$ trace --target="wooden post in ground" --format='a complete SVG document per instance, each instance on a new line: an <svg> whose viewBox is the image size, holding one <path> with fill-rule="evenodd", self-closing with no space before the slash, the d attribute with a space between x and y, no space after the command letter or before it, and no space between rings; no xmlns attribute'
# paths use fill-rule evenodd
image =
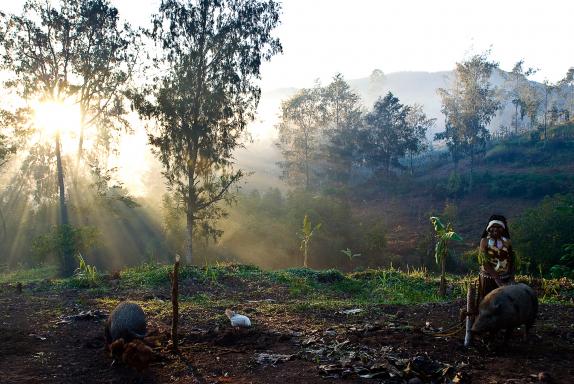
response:
<svg viewBox="0 0 574 384"><path fill-rule="evenodd" d="M467 296L466 321L466 329L464 342L464 346L467 347L471 346L472 338L471 329L473 324L476 312L475 300L476 292L474 283L470 283L468 287Z"/></svg>
<svg viewBox="0 0 574 384"><path fill-rule="evenodd" d="M178 324L178 273L180 260L180 256L176 254L175 262L173 271L170 275L172 288L171 294L172 306L172 327L171 331L172 349L174 352L178 352L178 336L177 332Z"/></svg>

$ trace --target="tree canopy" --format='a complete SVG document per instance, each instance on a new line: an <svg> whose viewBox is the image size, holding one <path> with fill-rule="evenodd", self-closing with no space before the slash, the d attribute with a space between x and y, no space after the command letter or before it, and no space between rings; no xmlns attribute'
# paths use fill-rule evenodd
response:
<svg viewBox="0 0 574 384"><path fill-rule="evenodd" d="M186 259L192 261L192 242L194 230L210 237L219 235L213 224L225 212L217 203L231 198L231 189L243 175L242 171L233 169L233 150L239 146L247 123L252 120L260 97L259 79L261 63L281 51L280 41L271 34L279 22L280 6L273 1L211 0L184 1L166 0L161 3L158 13L152 17L153 28L145 32L160 50L160 55L154 61L157 74L147 86L132 92L133 105L142 118L153 121L155 127L150 130L149 139L164 167L164 173L168 186L183 203L187 222Z"/></svg>
<svg viewBox="0 0 574 384"><path fill-rule="evenodd" d="M478 149L484 147L489 134L487 127L501 105L496 93L496 89L491 85L490 80L493 70L499 66L488 59L488 53L475 55L464 61L456 64L452 88L448 89L440 88L438 92L442 100L442 111L445 116L445 131L436 135L435 140L445 140L456 166L463 154L469 154L471 158L471 174Z"/></svg>

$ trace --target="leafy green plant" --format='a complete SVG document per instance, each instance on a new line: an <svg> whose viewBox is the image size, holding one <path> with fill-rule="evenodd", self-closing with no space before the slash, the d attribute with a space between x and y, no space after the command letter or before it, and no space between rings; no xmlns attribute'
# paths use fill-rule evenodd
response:
<svg viewBox="0 0 574 384"><path fill-rule="evenodd" d="M34 254L36 261L41 262L49 261L50 259L61 260L65 252L69 251L75 254L84 254L97 245L100 239L100 234L97 228L88 226L80 227L75 227L70 225L54 226L49 233L34 238L32 242L32 253Z"/></svg>
<svg viewBox="0 0 574 384"><path fill-rule="evenodd" d="M449 241L462 241L462 237L453 230L451 223L449 223L445 226L442 222L439 217L433 216L429 218L434 227L436 239L435 250L435 261L441 268L441 278L440 282L439 295L445 296L446 290L446 280L445 275L446 259L451 252L449 249Z"/></svg>
<svg viewBox="0 0 574 384"><path fill-rule="evenodd" d="M315 232L320 229L322 224L320 223L313 227L309 218L307 214L305 214L302 227L299 233L301 240L300 250L302 250L304 258L303 263L303 267L306 268L308 267L308 254L310 242Z"/></svg>
<svg viewBox="0 0 574 384"><path fill-rule="evenodd" d="M452 172L449 177L447 183L446 187L447 195L451 197L460 197L467 193L469 189L469 181L467 176L461 175L457 172Z"/></svg>
<svg viewBox="0 0 574 384"><path fill-rule="evenodd" d="M366 227L363 232L363 241L367 251L372 252L378 255L382 253L386 247L387 243L386 234L386 229L385 224L379 220L371 223L366 223Z"/></svg>
<svg viewBox="0 0 574 384"><path fill-rule="evenodd" d="M75 270L74 275L75 278L89 286L96 286L99 279L99 275L95 266L87 264L81 253L77 253L76 257L80 266Z"/></svg>
<svg viewBox="0 0 574 384"><path fill-rule="evenodd" d="M348 258L350 266L352 267L353 260L356 258L361 256L361 254L359 253L353 253L350 248L346 248L345 250L341 250L341 254L342 253Z"/></svg>
<svg viewBox="0 0 574 384"><path fill-rule="evenodd" d="M560 258L560 263L555 265L551 267L550 272L553 278L567 277L574 278L574 244L565 244L564 247L565 254Z"/></svg>
<svg viewBox="0 0 574 384"><path fill-rule="evenodd" d="M557 195L545 198L539 205L525 210L522 214L513 221L512 238L516 253L523 261L522 271L533 274L548 273L557 276L564 276L562 272L567 273L566 268L574 268L574 263L569 264L571 249L568 245L574 243L574 233L572 229L574 225L574 209L568 208L574 205L574 195Z"/></svg>

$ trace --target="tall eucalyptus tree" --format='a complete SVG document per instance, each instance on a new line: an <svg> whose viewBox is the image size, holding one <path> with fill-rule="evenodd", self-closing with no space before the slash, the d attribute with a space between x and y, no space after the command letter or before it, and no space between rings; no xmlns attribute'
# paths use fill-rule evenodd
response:
<svg viewBox="0 0 574 384"><path fill-rule="evenodd" d="M233 188L244 174L233 167L233 150L239 147L247 124L253 119L261 92L257 81L260 77L261 64L282 50L279 40L271 34L279 22L280 5L273 1L245 0L163 0L158 13L152 17L153 27L146 33L161 51L153 64L158 75L151 77L152 83L133 92L133 105L141 117L153 123L149 133L149 140L164 168L164 174L168 187L182 203L186 216L186 261L193 261L193 234L198 232L217 237L221 232L214 227L214 222L226 213L218 202L231 200Z"/></svg>

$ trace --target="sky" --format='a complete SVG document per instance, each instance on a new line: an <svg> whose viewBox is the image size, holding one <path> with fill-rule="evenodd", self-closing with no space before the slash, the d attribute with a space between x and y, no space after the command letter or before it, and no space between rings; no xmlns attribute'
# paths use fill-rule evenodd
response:
<svg viewBox="0 0 574 384"><path fill-rule="evenodd" d="M452 69L457 62L473 53L480 53L491 48L491 58L500 63L502 69L510 70L515 62L523 58L528 66L539 68L533 79L540 81L547 79L552 82L560 80L570 66L574 66L571 26L574 4L572 0L432 0L286 0L282 2L282 23L276 32L282 43L285 52L262 66L262 87L264 91L276 88L311 86L316 78L326 82L339 71L348 79L367 77L375 68L387 73L402 71L440 71ZM135 26L147 25L151 14L157 10L161 0L111 0L122 16ZM25 0L0 0L0 9L8 12L20 9Z"/></svg>
<svg viewBox="0 0 574 384"><path fill-rule="evenodd" d="M282 4L281 25L275 30L282 43L284 53L263 64L261 86L264 93L279 88L312 86L317 78L325 85L338 71L347 79L365 78L376 68L388 73L403 71L443 71L453 69L456 62L472 54L491 49L491 58L500 63L501 69L510 70L519 59L525 59L526 67L536 67L540 70L531 78L538 81L548 80L552 82L560 80L574 63L572 48L571 19L574 14L574 0L474 0L284 0ZM145 192L142 175L149 171L151 153L141 150L147 142L144 126L135 123L133 135L124 135L120 144L119 173L124 182L137 195ZM248 161L240 156L261 152L264 146L271 147L276 133L274 127L277 119L278 105L262 100L256 121L249 128L255 140L261 143L257 151L246 150L238 155L239 161ZM152 13L156 12L162 0L110 0L118 9L121 17L135 26L147 26ZM25 0L0 0L0 11L20 13Z"/></svg>

